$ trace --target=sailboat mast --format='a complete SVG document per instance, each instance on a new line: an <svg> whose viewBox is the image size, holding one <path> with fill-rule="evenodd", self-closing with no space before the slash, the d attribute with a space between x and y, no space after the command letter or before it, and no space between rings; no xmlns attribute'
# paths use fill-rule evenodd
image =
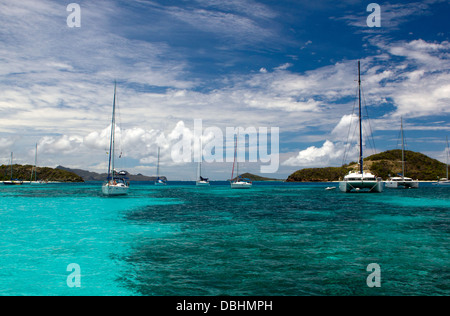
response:
<svg viewBox="0 0 450 316"><path fill-rule="evenodd" d="M160 156L160 147L158 147L157 163L157 179L159 179L159 172Z"/></svg>
<svg viewBox="0 0 450 316"><path fill-rule="evenodd" d="M11 182L13 178L13 152L11 152L11 160L10 158L11 162L11 167L10 174L11 172L10 178Z"/></svg>
<svg viewBox="0 0 450 316"><path fill-rule="evenodd" d="M448 136L446 136L447 150L446 165L447 163L447 170L446 170L447 172L446 177L448 181L449 179L448 173L449 159L450 153L449 149Z"/></svg>
<svg viewBox="0 0 450 316"><path fill-rule="evenodd" d="M202 172L201 168L202 166L203 155L202 142L201 135L200 138L200 158L198 166L198 171L197 180L201 180L200 179Z"/></svg>
<svg viewBox="0 0 450 316"><path fill-rule="evenodd" d="M34 173L35 181L37 181L37 144L36 142L35 151L35 160Z"/></svg>
<svg viewBox="0 0 450 316"><path fill-rule="evenodd" d="M402 179L404 180L405 171L405 167L404 152L404 139L403 124L403 120L401 117L401 130L402 146Z"/></svg>
<svg viewBox="0 0 450 316"><path fill-rule="evenodd" d="M360 148L360 170L362 176L363 174L363 153L362 134L362 123L361 104L361 86L360 67L360 61L358 61L358 83L359 103L359 134L360 138L359 142Z"/></svg>
<svg viewBox="0 0 450 316"><path fill-rule="evenodd" d="M36 171L37 167L37 142L35 145L35 160L33 168L32 166L31 177L30 182L33 181L33 175L34 177L34 181L37 181L37 169Z"/></svg>
<svg viewBox="0 0 450 316"><path fill-rule="evenodd" d="M234 159L233 166L232 170L231 181L233 181L234 172L235 162L236 164L237 150L237 137L238 137L237 135L235 139L235 143L234 150L235 148L234 155Z"/></svg>
<svg viewBox="0 0 450 316"><path fill-rule="evenodd" d="M114 152L115 148L114 144L115 128L115 113L116 93L116 83L115 81L114 91L113 110L112 115L111 130L110 143L109 158L108 175L108 179L109 181L111 176L113 180L114 178Z"/></svg>

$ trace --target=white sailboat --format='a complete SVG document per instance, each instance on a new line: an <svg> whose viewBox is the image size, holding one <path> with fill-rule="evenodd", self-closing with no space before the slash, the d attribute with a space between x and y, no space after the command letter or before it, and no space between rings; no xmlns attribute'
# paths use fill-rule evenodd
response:
<svg viewBox="0 0 450 316"><path fill-rule="evenodd" d="M160 177L160 147L158 147L157 165L157 179L156 179L154 184L158 186L162 186L167 184L167 182L165 178Z"/></svg>
<svg viewBox="0 0 450 316"><path fill-rule="evenodd" d="M359 145L360 149L359 160L360 167L359 171L355 172L349 172L349 174L345 176L343 181L339 182L339 189L343 192L375 192L379 193L383 192L384 186L384 182L379 178L369 172L364 172L363 155L362 132L362 125L361 102L361 84L360 67L360 63L358 60L358 80L359 102Z"/></svg>
<svg viewBox="0 0 450 316"><path fill-rule="evenodd" d="M22 185L23 183L23 181L18 179L13 179L13 152L11 152L10 165L10 180L4 181L3 180L3 184L8 185Z"/></svg>
<svg viewBox="0 0 450 316"><path fill-rule="evenodd" d="M401 127L402 149L402 172L400 176L396 177L390 177L390 179L389 180L385 182L386 188L418 188L419 186L419 181L408 177L405 177L405 170L404 139L403 124L403 120L401 117Z"/></svg>
<svg viewBox="0 0 450 316"><path fill-rule="evenodd" d="M34 185L39 184L44 184L48 183L46 181L38 180L37 179L37 144L36 142L35 149L35 160L34 165L32 168L31 173L30 184Z"/></svg>
<svg viewBox="0 0 450 316"><path fill-rule="evenodd" d="M234 189L248 189L252 187L252 183L250 179L242 178L242 177L239 173L239 163L237 160L237 140L239 136L239 132L235 140L235 149L233 166L231 178L231 188ZM236 164L236 173L237 175L235 179L234 177L234 170Z"/></svg>
<svg viewBox="0 0 450 316"><path fill-rule="evenodd" d="M202 166L203 154L202 143L200 139L200 152L201 154L199 164L198 162L197 175L196 186L210 186L210 183L208 178L206 178L202 177Z"/></svg>
<svg viewBox="0 0 450 316"><path fill-rule="evenodd" d="M115 161L114 152L115 154L115 120L116 98L116 84L115 82L114 92L113 109L112 116L111 129L110 144L109 157L108 170L108 174L106 182L102 186L102 192L104 195L111 196L124 195L128 194L129 183L123 176L124 172L117 172L114 167Z"/></svg>
<svg viewBox="0 0 450 316"><path fill-rule="evenodd" d="M446 137L447 150L446 161L446 178L442 178L437 181L439 182L433 183L434 185L445 186L450 186L449 171L449 164L450 150L448 141L448 137Z"/></svg>

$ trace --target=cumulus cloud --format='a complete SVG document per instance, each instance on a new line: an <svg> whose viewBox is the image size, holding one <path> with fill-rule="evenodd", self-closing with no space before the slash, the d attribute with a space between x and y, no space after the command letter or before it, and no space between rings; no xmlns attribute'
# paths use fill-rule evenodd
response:
<svg viewBox="0 0 450 316"><path fill-rule="evenodd" d="M41 152L48 154L70 154L78 151L80 146L82 143L82 137L72 136L63 135L59 137L45 136L39 141L38 146Z"/></svg>
<svg viewBox="0 0 450 316"><path fill-rule="evenodd" d="M10 152L15 140L13 139L15 138L7 137L1 137L0 140L0 153L2 160L5 156L6 158Z"/></svg>
<svg viewBox="0 0 450 316"><path fill-rule="evenodd" d="M125 158L137 159L145 170L145 165L156 163L157 159L158 147L160 150L160 161L162 165L175 165L186 162L191 162L192 154L199 142L194 140L194 135L191 129L185 126L184 121L179 121L167 134L162 130L137 128L122 129L116 124L116 136L115 141L116 155ZM45 154L53 154L57 153L61 155L71 154L76 151L78 155L83 155L87 157L95 153L102 154L109 152L111 125L101 130L91 132L83 137L77 136L43 137L39 142L40 151ZM178 148L179 144L183 144L183 141L188 143L187 147L188 151L183 152L183 148ZM184 157L187 153L189 158Z"/></svg>
<svg viewBox="0 0 450 316"><path fill-rule="evenodd" d="M416 117L450 113L450 107L448 106L450 99L450 87L448 83L450 80L450 42L446 41L440 42L428 42L420 39L407 42L387 43L383 40L376 38L371 42L377 46L388 52L393 56L404 58L404 60L398 63L396 67L390 69L390 75L387 77L383 86L378 86L374 93L384 93L385 96L391 98L396 108L395 113L389 113L398 119L399 116Z"/></svg>
<svg viewBox="0 0 450 316"><path fill-rule="evenodd" d="M297 156L292 157L286 160L283 164L290 166L313 167L321 167L333 165L336 165L336 162L340 159L341 163L344 155L344 151L345 149L342 143L335 144L328 140L326 140L321 147L311 146L306 149L299 152Z"/></svg>
<svg viewBox="0 0 450 316"><path fill-rule="evenodd" d="M343 163L350 162L345 159L356 160L359 153L358 138L359 140L358 120L358 116L354 114L344 115L332 130L328 136L331 140L326 140L321 147L311 146L298 152L297 156L292 156L285 160L283 164L287 166L310 167L318 167L339 166ZM363 147L365 144L364 139L363 141ZM366 137L370 135L365 135Z"/></svg>

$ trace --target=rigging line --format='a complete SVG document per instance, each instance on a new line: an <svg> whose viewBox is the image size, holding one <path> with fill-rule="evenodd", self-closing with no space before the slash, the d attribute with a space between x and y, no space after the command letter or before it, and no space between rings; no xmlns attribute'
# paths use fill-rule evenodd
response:
<svg viewBox="0 0 450 316"><path fill-rule="evenodd" d="M354 121L352 118L351 127L353 127L353 132L351 137L348 142L345 146L346 153L345 156L345 162L348 158L349 159L348 155L352 148L353 148L352 145L357 138L358 128L358 124L353 124L353 120Z"/></svg>
<svg viewBox="0 0 450 316"><path fill-rule="evenodd" d="M374 139L373 134L373 130L370 122L370 118L368 112L367 106L365 98L365 94L364 93L362 85L361 87L362 93L364 106L369 127L370 133L370 137L367 137L369 141L369 145L372 146L373 150L373 151L376 155L376 148ZM372 140L372 143L370 143L370 140Z"/></svg>
<svg viewBox="0 0 450 316"><path fill-rule="evenodd" d="M351 139L353 140L357 140L354 142L358 143L357 138L357 133L359 133L359 131L358 124L356 124L355 123L354 128L353 134ZM357 160L358 164L360 163L359 161L359 157ZM348 147L351 148L351 145Z"/></svg>
<svg viewBox="0 0 450 316"><path fill-rule="evenodd" d="M122 134L122 123L120 109L119 95L117 95L117 102L116 100L117 111L119 124L119 146L120 154L119 158L121 158L123 149Z"/></svg>
<svg viewBox="0 0 450 316"><path fill-rule="evenodd" d="M343 166L348 157L347 155L348 155L347 149L352 146L351 145L349 139L353 120L355 112L357 96L358 94L358 88L356 88L355 96L353 104L352 114L351 115L350 122L348 130L346 143L344 145L344 150L345 148L342 164ZM353 137L352 138L353 140Z"/></svg>
<svg viewBox="0 0 450 316"><path fill-rule="evenodd" d="M116 124L119 128L118 139L119 137L119 154L118 158L120 159L123 158L124 144L122 136L123 131L122 124L121 113L120 108L119 95L117 92L116 108L118 119L118 124ZM126 161L125 163L122 159L119 167L123 168L128 167L125 165Z"/></svg>

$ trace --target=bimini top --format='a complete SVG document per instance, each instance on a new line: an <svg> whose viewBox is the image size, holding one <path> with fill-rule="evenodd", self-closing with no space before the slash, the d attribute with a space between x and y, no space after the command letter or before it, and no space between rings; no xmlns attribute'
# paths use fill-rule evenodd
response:
<svg viewBox="0 0 450 316"><path fill-rule="evenodd" d="M248 178L243 178L243 177L239 175L236 179L236 182L250 182L251 184L252 180Z"/></svg>

